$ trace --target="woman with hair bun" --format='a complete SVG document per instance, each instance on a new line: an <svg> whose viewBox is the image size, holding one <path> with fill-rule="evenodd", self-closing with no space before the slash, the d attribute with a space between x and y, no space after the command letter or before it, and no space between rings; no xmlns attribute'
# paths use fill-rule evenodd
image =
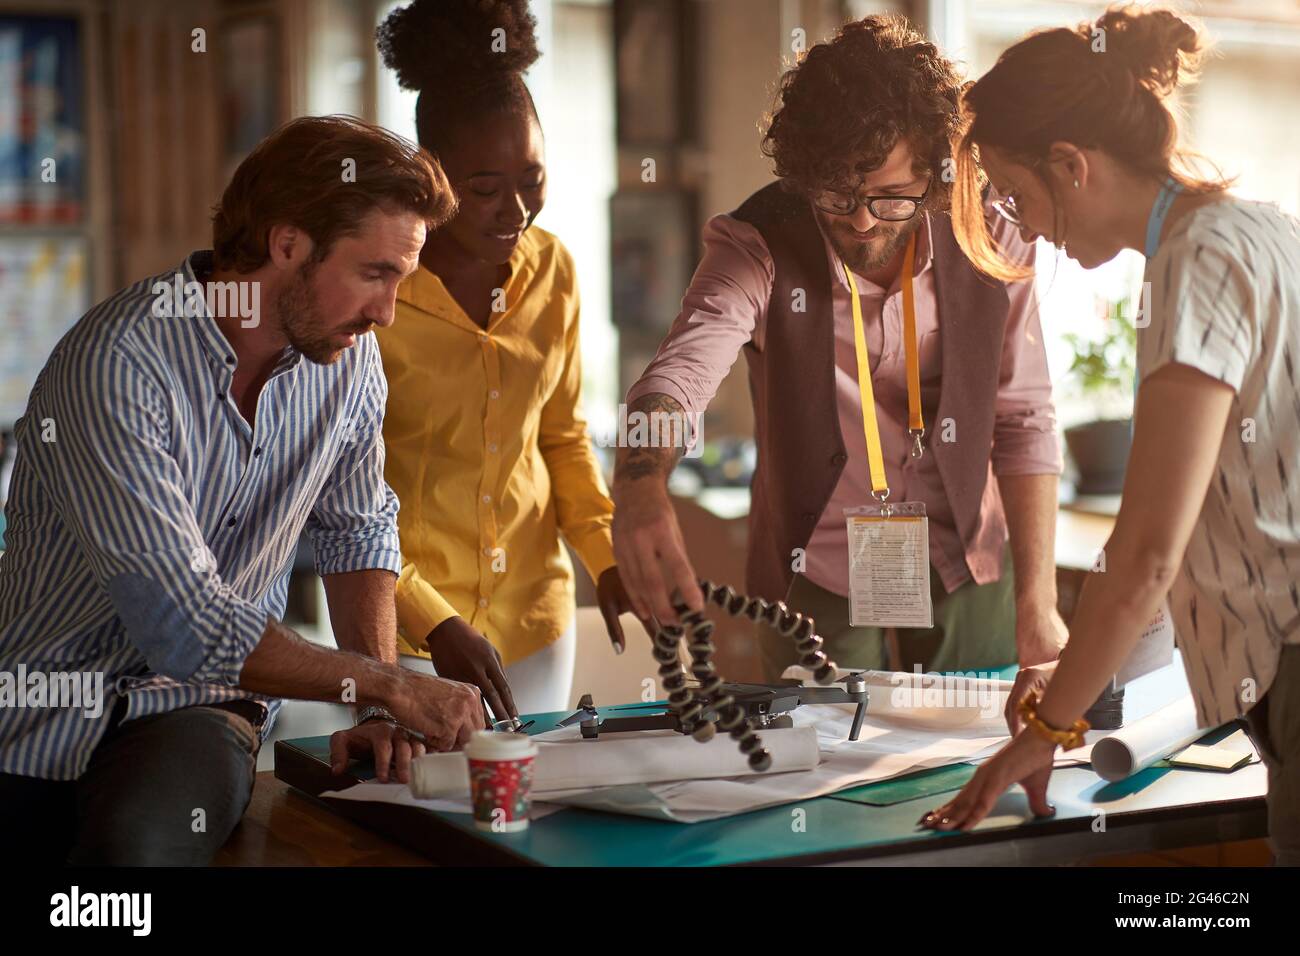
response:
<svg viewBox="0 0 1300 956"><path fill-rule="evenodd" d="M1199 722L1210 728L1244 715L1267 767L1270 836L1278 864L1300 864L1300 391L1300 223L1273 205L1238 198L1222 178L1198 176L1167 100L1176 88L1194 78L1204 43L1195 26L1169 10L1113 6L1095 23L1035 33L1011 47L963 96L964 129L955 148L954 227L971 262L999 279L1018 274L992 243L978 203L984 174L1003 197L997 210L1029 239L1043 236L1090 269L1129 247L1145 253L1149 300L1137 324L1139 385L1132 450L1116 527L1105 548L1106 573L1091 576L1080 597L1068 644L1056 664L1022 670L1009 707L1013 739L955 798L922 819L922 825L943 830L973 827L1012 783L1023 783L1036 816L1055 812L1045 798L1055 748L1086 728L1079 718L1122 665L1162 600L1168 599Z"/></svg>
<svg viewBox="0 0 1300 956"><path fill-rule="evenodd" d="M429 233L417 272L398 290L397 321L378 337L390 391L385 423L386 478L399 497L403 565L396 594L402 662L479 686L497 718L567 708L575 656L574 577L561 534L590 572L615 651L624 648L618 615L630 608L614 563L610 533L613 509L579 409L581 377L577 290L572 257L556 237L532 224L547 197L542 131L522 74L539 56L527 0L417 0L389 15L377 31L379 51L404 88L419 91L415 115L419 143L441 162L459 202L457 213L446 225Z"/></svg>

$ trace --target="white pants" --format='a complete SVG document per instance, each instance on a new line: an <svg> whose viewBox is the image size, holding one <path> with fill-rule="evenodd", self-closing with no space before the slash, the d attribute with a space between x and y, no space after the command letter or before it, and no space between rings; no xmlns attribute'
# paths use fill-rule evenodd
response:
<svg viewBox="0 0 1300 956"><path fill-rule="evenodd" d="M576 618L557 640L531 655L505 667L504 672L519 714L544 713L569 709L576 654ZM412 655L399 655L400 666L427 674L437 674L430 660ZM494 715L499 719L505 715Z"/></svg>

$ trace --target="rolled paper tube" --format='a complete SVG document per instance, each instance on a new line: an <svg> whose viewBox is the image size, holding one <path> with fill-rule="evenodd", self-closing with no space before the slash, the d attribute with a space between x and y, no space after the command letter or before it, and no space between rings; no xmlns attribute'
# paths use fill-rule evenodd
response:
<svg viewBox="0 0 1300 956"><path fill-rule="evenodd" d="M1188 695L1145 717L1115 731L1092 746L1091 761L1094 770L1104 779L1111 782L1119 781L1182 749L1201 737L1209 729L1198 727L1193 699Z"/></svg>
<svg viewBox="0 0 1300 956"><path fill-rule="evenodd" d="M861 672L869 697L867 715L892 720L919 722L933 728L986 728L990 734L1002 735L1007 732L1004 712L1014 681L964 676L868 670ZM808 685L820 677L802 660L800 666L789 666L782 675ZM824 675L827 682L838 680L855 671L839 666L832 673L828 668Z"/></svg>
<svg viewBox="0 0 1300 956"><path fill-rule="evenodd" d="M539 799L547 791L743 776L754 773L747 756L727 737L717 736L703 743L679 734L613 734L591 741L538 742L539 752L534 765L533 794ZM421 799L468 797L468 764L462 752L424 755L412 761L411 793ZM771 773L814 769L819 760L816 730L812 727L764 730L761 745L771 756Z"/></svg>

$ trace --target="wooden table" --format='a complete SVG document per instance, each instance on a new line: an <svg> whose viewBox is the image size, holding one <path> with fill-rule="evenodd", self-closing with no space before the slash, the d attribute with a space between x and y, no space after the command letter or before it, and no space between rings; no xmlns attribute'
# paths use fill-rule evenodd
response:
<svg viewBox="0 0 1300 956"><path fill-rule="evenodd" d="M296 793L269 770L257 774L251 802L240 825L216 857L215 864L222 866L428 866L426 858L316 805Z"/></svg>

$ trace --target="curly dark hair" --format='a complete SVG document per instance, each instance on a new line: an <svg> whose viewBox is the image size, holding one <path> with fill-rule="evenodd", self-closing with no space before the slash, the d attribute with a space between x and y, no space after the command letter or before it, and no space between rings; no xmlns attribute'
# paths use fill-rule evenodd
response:
<svg viewBox="0 0 1300 956"><path fill-rule="evenodd" d="M951 136L957 130L962 82L956 68L901 15L874 15L845 24L831 41L813 45L781 79L776 108L767 121L761 147L788 188L803 192L827 188L850 192L866 173L881 166L902 135L912 144L917 174L931 171L935 175L926 204L932 208L947 208L951 184L941 174L951 153Z"/></svg>
<svg viewBox="0 0 1300 956"><path fill-rule="evenodd" d="M416 110L417 135L422 146L436 153L459 130L490 114L536 112L521 74L539 58L535 21L527 0L416 0L390 14L376 30L377 47L386 65L394 71L401 87L420 92Z"/></svg>

